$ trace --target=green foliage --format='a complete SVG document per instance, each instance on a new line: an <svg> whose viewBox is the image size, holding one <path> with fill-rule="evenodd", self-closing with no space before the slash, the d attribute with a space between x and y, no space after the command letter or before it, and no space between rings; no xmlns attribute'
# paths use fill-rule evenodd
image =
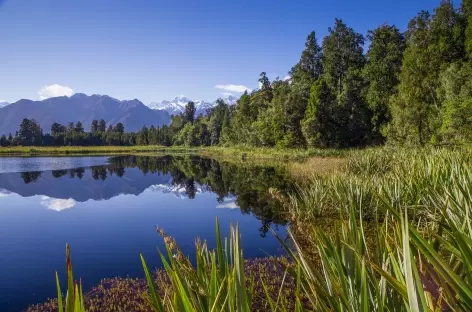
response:
<svg viewBox="0 0 472 312"><path fill-rule="evenodd" d="M174 239L161 231L166 245L167 258L163 253L159 252L163 264L172 285L173 293L165 295L163 299L158 292L142 254L141 259L147 280L151 302L154 311L158 312L171 311L186 311L190 312L211 311L230 311L247 312L251 311L253 283L246 280L246 274L244 268L244 260L241 248L239 226L231 227L229 241L225 239L224 246L220 233L219 224L216 220L216 230L217 248L213 251L209 250L206 244L199 241L196 242L196 268L194 268L188 259L183 255Z"/></svg>
<svg viewBox="0 0 472 312"><path fill-rule="evenodd" d="M403 36L395 26L383 25L372 31L369 31L367 38L371 43L367 55L367 62L364 68L363 74L369 85L367 91L366 99L372 114L371 125L372 123L372 133L374 141L380 143L384 140L380 131L391 119L389 100L392 95L396 94L399 81L398 77L401 70L403 53L405 46L405 41Z"/></svg>
<svg viewBox="0 0 472 312"><path fill-rule="evenodd" d="M322 50L317 41L316 36L313 30L308 36L306 40L305 47L300 58L300 61L290 70L291 79L295 82L312 81L316 81L321 75L323 71L322 60Z"/></svg>
<svg viewBox="0 0 472 312"><path fill-rule="evenodd" d="M183 115L184 123L191 123L193 124L195 117L196 108L195 107L195 103L191 101L186 105Z"/></svg>
<svg viewBox="0 0 472 312"><path fill-rule="evenodd" d="M217 105L213 108L210 116L208 130L210 134L210 145L218 145L220 142L220 136L223 128L223 124L227 115L228 106L222 100L217 100Z"/></svg>
<svg viewBox="0 0 472 312"><path fill-rule="evenodd" d="M0 139L0 146L2 147L6 147L10 146L10 142L5 135L2 135Z"/></svg>
<svg viewBox="0 0 472 312"><path fill-rule="evenodd" d="M308 144L308 146L313 147L319 146L324 147L335 145L335 137L336 125L333 117L335 116L337 106L336 103L336 99L332 91L328 86L324 79L320 79L311 87L309 100L302 126L303 133Z"/></svg>
<svg viewBox="0 0 472 312"><path fill-rule="evenodd" d="M429 142L432 138L435 132L435 121L438 114L438 108L435 90L437 79L433 73L437 72L436 64L433 63L434 56L430 48L430 38L429 31L431 22L431 18L429 12L421 12L417 17L410 21L407 36L407 47L404 55L402 71L400 75L399 93L392 98L392 115L393 119L387 130L387 135L394 141L423 145Z"/></svg>
<svg viewBox="0 0 472 312"><path fill-rule="evenodd" d="M340 19L336 19L334 28L328 28L329 34L323 41L323 60L324 76L329 86L335 90L335 94L339 96L343 93L345 85L344 83L348 73L353 70L361 69L365 61L363 53L363 49L364 39L362 35L356 32L345 24Z"/></svg>
<svg viewBox="0 0 472 312"><path fill-rule="evenodd" d="M56 271L57 299L57 312L85 312L84 297L82 291L82 285L75 283L73 276L72 263L70 253L70 248L68 244L66 246L66 258L67 280L67 292L65 298L63 297L58 274Z"/></svg>
<svg viewBox="0 0 472 312"><path fill-rule="evenodd" d="M15 137L15 144L20 145L28 146L39 145L41 144L42 135L42 131L39 124L34 120L24 118Z"/></svg>
<svg viewBox="0 0 472 312"><path fill-rule="evenodd" d="M472 141L472 80L469 78L472 77L472 64L469 62L462 64L453 64L441 75L441 91L443 92L444 102L442 108L442 125L440 132L443 139L448 142L459 143L467 143Z"/></svg>

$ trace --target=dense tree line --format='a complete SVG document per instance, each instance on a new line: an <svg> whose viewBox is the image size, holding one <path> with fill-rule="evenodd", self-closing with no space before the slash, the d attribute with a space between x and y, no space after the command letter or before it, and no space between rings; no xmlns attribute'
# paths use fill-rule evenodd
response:
<svg viewBox="0 0 472 312"><path fill-rule="evenodd" d="M168 126L145 128L136 133L132 132L125 132L124 124L118 123L115 125L108 124L103 120L94 120L90 127L90 131L86 132L83 125L80 121L76 123L71 122L66 125L55 123L52 125L49 133L44 134L39 124L34 120L25 118L20 125L18 130L15 135L9 134L9 136L3 135L0 138L0 146L4 147L11 146L99 146L108 145L112 146L123 145L146 145L150 144L157 145L170 145L171 143Z"/></svg>
<svg viewBox="0 0 472 312"><path fill-rule="evenodd" d="M0 140L1 146L12 145L145 145L149 144L199 146L244 144L255 146L298 147L345 147L375 145L388 143L419 145L443 143L456 144L471 142L472 135L472 0L463 0L456 9L451 0L442 0L433 13L423 11L409 21L407 30L403 33L395 26L385 24L367 33L366 38L338 19L328 31L328 35L319 43L314 32L309 33L299 61L289 71L290 79L270 81L265 72L260 75L258 89L243 94L235 106L226 105L222 100L204 116L195 117L195 104L189 102L184 113L172 117L171 126L144 128L137 133L127 133L110 125L105 132L105 124L97 122L88 133L78 124L59 127L49 135L43 135L38 125L32 121L24 120L16 136L3 136ZM364 46L366 39L370 44L364 53Z"/></svg>
<svg viewBox="0 0 472 312"><path fill-rule="evenodd" d="M301 147L344 147L374 145L386 143L422 145L432 143L463 143L472 141L472 0L463 0L457 9L450 0L442 0L433 13L422 11L409 22L407 30L403 33L395 26L385 24L368 32L365 37L338 19L319 45L314 31L309 34L299 61L290 71L290 79L270 81L264 71L260 76L258 89L250 93L244 93L236 106L228 106L221 102L206 116L191 120L184 116L174 119L171 126L174 144L187 145L223 145L246 144L256 146ZM364 54L364 46L366 39L371 43Z"/></svg>

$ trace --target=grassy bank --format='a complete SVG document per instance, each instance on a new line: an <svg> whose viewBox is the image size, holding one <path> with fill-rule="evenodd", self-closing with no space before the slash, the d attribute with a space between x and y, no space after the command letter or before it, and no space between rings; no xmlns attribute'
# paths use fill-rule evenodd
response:
<svg viewBox="0 0 472 312"><path fill-rule="evenodd" d="M179 152L192 153L199 153L203 155L223 155L229 157L242 158L275 159L285 160L292 159L304 159L310 157L337 157L347 155L350 150L322 149L287 149L265 148L258 148L242 146L230 147L193 147L174 146L170 147L154 145L148 146L62 146L58 147L24 146L0 147L0 155L10 155L14 154L33 155L67 155L71 154L75 155L86 154L106 154L129 153L150 153L154 152L165 153Z"/></svg>
<svg viewBox="0 0 472 312"><path fill-rule="evenodd" d="M0 156L80 156L85 155L89 156L118 155L147 155L152 156L158 154L192 154L215 158L222 160L239 163L244 162L272 165L281 165L286 166L291 176L300 181L308 178L312 176L331 172L345 162L344 160L355 151L349 150L323 149L292 149L258 148L244 146L230 147L197 147L193 148L176 146L171 147L161 146L72 146L50 147L31 147L16 146L12 147L0 147Z"/></svg>
<svg viewBox="0 0 472 312"><path fill-rule="evenodd" d="M108 155L127 154L150 153L159 153L161 152L168 153L172 152L177 153L197 153L199 149L194 149L179 147L151 146L72 146L50 147L37 147L16 146L12 147L0 147L0 155L7 156L13 155L30 156L48 156L55 155L53 156L72 155Z"/></svg>

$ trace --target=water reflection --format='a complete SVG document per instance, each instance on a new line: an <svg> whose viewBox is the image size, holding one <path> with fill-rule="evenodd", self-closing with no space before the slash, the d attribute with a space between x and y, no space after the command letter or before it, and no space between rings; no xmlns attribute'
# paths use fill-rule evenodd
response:
<svg viewBox="0 0 472 312"><path fill-rule="evenodd" d="M285 224L278 202L269 195L269 188L275 188L285 190L290 189L290 183L286 178L282 169L275 167L233 164L228 162L219 162L213 159L204 158L193 156L183 156L175 157L169 156L155 157L135 156L111 157L107 165L94 166L85 168L64 169L40 172L5 173L0 175L0 186L3 196L9 192L16 193L23 197L41 195L41 205L51 210L62 211L75 207L77 202L85 202L89 200L108 200L122 194L131 194L138 195L147 190L171 194L180 198L194 199L199 193L210 192L216 194L216 207L226 209L239 209L246 214L252 214L261 220L262 225L260 229L261 235L265 236L269 229L271 224Z"/></svg>
<svg viewBox="0 0 472 312"><path fill-rule="evenodd" d="M64 246L67 242L73 246L76 274L83 278L85 290L96 284L104 277L123 276L142 277L143 272L139 257L141 252L153 267L161 267L162 263L156 253L156 247L163 249L163 243L153 230L157 224L175 237L184 253L193 259L195 237L206 239L214 248L215 236L214 225L215 217L219 217L223 236L227 237L230 223L238 223L241 229L244 254L247 258L281 254L285 252L275 237L267 233L271 227L282 237L287 234L283 226L286 222L278 204L269 194L269 189L290 190L290 184L281 168L222 162L204 158L187 156L171 157L152 157L126 156L107 159L90 157L24 158L18 159L0 158L0 311L20 311L29 304L43 301L55 294L55 271L64 277Z"/></svg>

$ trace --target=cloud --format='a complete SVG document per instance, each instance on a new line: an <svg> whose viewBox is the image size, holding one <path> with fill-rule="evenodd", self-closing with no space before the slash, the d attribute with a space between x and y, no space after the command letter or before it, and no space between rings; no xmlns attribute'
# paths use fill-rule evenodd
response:
<svg viewBox="0 0 472 312"><path fill-rule="evenodd" d="M6 197L12 194L10 191L4 189L0 189L0 198Z"/></svg>
<svg viewBox="0 0 472 312"><path fill-rule="evenodd" d="M292 77L290 75L286 75L288 76L285 76L283 80L286 81L291 79Z"/></svg>
<svg viewBox="0 0 472 312"><path fill-rule="evenodd" d="M236 203L235 201L230 201L232 202L224 202L217 205L216 208L235 209L238 209L239 207Z"/></svg>
<svg viewBox="0 0 472 312"><path fill-rule="evenodd" d="M56 211L60 211L73 208L76 204L75 200L71 198L67 199L60 199L52 198L45 196L44 195L41 199L41 203L40 204L50 210Z"/></svg>
<svg viewBox="0 0 472 312"><path fill-rule="evenodd" d="M216 85L215 88L216 88L230 92L234 92L241 93L245 92L247 90L248 92L252 91L251 89L243 85L225 84L227 85Z"/></svg>
<svg viewBox="0 0 472 312"><path fill-rule="evenodd" d="M230 92L222 92L221 94L225 96L234 96L234 94Z"/></svg>
<svg viewBox="0 0 472 312"><path fill-rule="evenodd" d="M41 100L42 100L53 97L66 96L70 96L74 94L74 90L66 86L62 86L58 84L55 84L51 85L45 86L38 91L38 94Z"/></svg>

